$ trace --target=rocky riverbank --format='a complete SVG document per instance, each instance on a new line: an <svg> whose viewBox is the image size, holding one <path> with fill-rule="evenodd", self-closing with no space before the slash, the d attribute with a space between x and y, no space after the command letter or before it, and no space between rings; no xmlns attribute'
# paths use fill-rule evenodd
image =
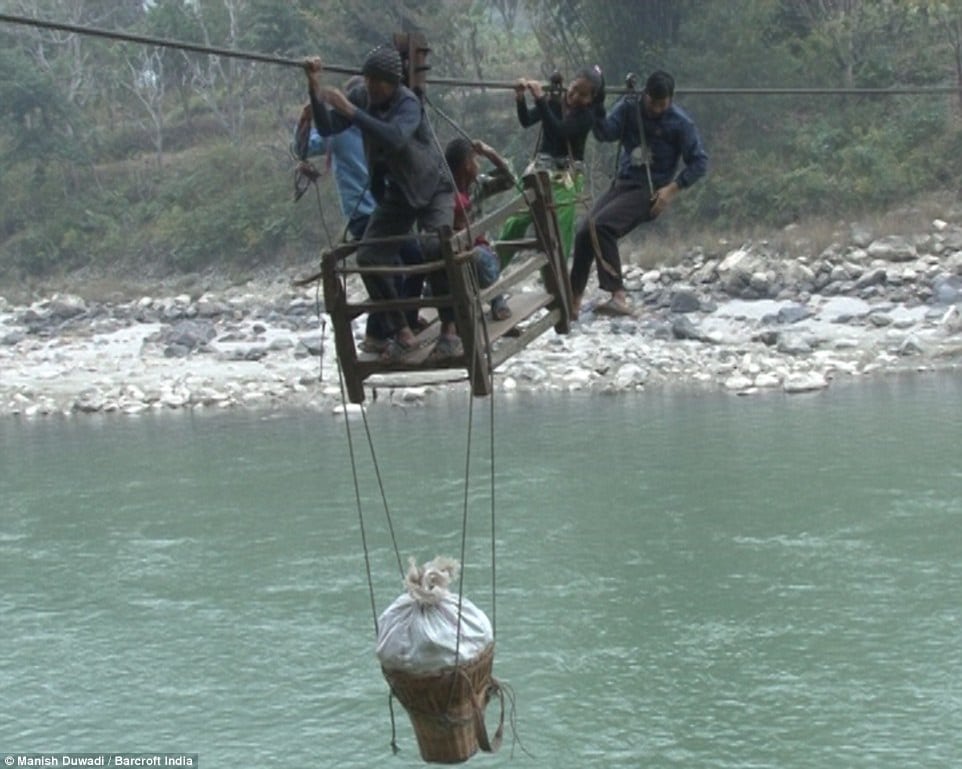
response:
<svg viewBox="0 0 962 769"><path fill-rule="evenodd" d="M823 389L836 380L898 371L955 368L962 366L962 225L939 219L917 236L879 236L855 225L846 239L817 254L788 255L768 244L746 244L715 255L694 251L672 266L650 270L629 266L625 277L638 317L612 318L595 314L590 299L570 335L546 334L496 372L497 391L634 391L680 383L746 394L777 390L792 393ZM331 408L341 402L331 329L312 289L292 289L286 275L282 280L258 282L204 294L157 295L117 301L93 301L61 292L20 307L0 297L0 414L25 416L199 408ZM446 385L420 385L379 393L407 404L430 399Z"/></svg>

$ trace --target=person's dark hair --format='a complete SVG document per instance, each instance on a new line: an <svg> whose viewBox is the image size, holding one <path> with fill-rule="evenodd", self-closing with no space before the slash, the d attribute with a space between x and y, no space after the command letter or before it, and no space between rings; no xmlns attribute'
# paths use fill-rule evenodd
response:
<svg viewBox="0 0 962 769"><path fill-rule="evenodd" d="M592 103L596 105L599 101L603 102L605 93L605 82L601 68L597 64L579 69L574 79L585 79L591 84Z"/></svg>
<svg viewBox="0 0 962 769"><path fill-rule="evenodd" d="M648 77L645 87L645 91L650 98L657 100L673 97L675 85L673 77L668 73L661 70L657 70Z"/></svg>
<svg viewBox="0 0 962 769"><path fill-rule="evenodd" d="M453 139L446 145L444 153L446 161L452 173L456 172L474 152L474 148L472 142L462 137L458 137Z"/></svg>

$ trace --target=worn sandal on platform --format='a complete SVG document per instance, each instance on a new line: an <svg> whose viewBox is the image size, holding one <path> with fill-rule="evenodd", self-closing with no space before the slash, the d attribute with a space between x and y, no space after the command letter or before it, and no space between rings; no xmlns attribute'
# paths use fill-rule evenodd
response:
<svg viewBox="0 0 962 769"><path fill-rule="evenodd" d="M402 342L396 338L390 338L380 354L380 360L383 362L394 362L402 360L406 355L417 348L417 345L413 343L406 343Z"/></svg>
<svg viewBox="0 0 962 769"><path fill-rule="evenodd" d="M439 362L460 357L464 355L463 345L460 338L441 336L428 356L428 360L432 362Z"/></svg>
<svg viewBox="0 0 962 769"><path fill-rule="evenodd" d="M366 335L359 345L360 352L372 354L381 354L386 350L389 345L391 340L387 339L382 339Z"/></svg>

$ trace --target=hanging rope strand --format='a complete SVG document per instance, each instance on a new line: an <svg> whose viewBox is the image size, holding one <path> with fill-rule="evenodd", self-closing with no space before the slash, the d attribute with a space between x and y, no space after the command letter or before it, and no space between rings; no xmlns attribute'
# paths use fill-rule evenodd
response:
<svg viewBox="0 0 962 769"><path fill-rule="evenodd" d="M383 506L386 520L400 576L403 581L405 574L395 532L393 521L387 500L383 479L374 446L373 439L366 411L362 405L361 409L362 417L377 482Z"/></svg>
<svg viewBox="0 0 962 769"><path fill-rule="evenodd" d="M490 504L491 562L490 566L491 572L491 620L493 637L497 638L497 623L496 600L497 590L496 557L496 495L495 436L495 424L494 391L492 386L489 407L489 455L490 477ZM489 371L491 371L490 358L490 343L486 343L489 359ZM487 327L485 323L485 332L487 337Z"/></svg>
<svg viewBox="0 0 962 769"><path fill-rule="evenodd" d="M443 111L425 94L424 99L426 103L462 137L473 144L474 140L457 122Z"/></svg>
<svg viewBox="0 0 962 769"><path fill-rule="evenodd" d="M352 472L361 539L373 619L375 638L379 636L378 618L371 566L359 486L358 475L349 416L347 405L346 389L342 370L338 364L341 397Z"/></svg>

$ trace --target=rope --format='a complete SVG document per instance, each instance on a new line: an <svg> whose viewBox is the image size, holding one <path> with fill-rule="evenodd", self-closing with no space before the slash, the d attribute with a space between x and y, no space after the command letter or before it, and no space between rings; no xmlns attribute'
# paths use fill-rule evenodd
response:
<svg viewBox="0 0 962 769"><path fill-rule="evenodd" d="M466 442L460 552L461 574L458 591L456 644L455 649L455 667L459 667L462 629L468 515L469 507L471 452L473 441L474 409L474 398L469 389L468 396L469 404ZM480 288L476 268L472 262L469 274L471 294L474 298L470 308L472 316L471 329L476 328L479 318L483 329L488 376L493 378L490 353L490 341L483 309L480 298ZM494 433L492 428L490 435L492 461L490 467L492 531L491 547L492 557L492 635L496 639L496 620L495 607L496 585L493 563L495 559L494 498L495 479L494 468ZM460 133L469 141L473 142L470 136L454 121L439 110L425 96L425 101L430 105ZM477 372L477 351L472 349L469 380L474 383ZM437 149L443 157L444 152L431 121L426 120L432 139ZM455 192L457 186L451 170L444 162L444 169ZM453 701L456 689L456 679L452 679L449 695L449 704ZM493 387L489 386L490 391L493 411Z"/></svg>
<svg viewBox="0 0 962 769"><path fill-rule="evenodd" d="M378 619L369 551L367 544L367 538L359 487L359 482L349 415L347 407L346 388L342 370L338 362L338 368L343 411L350 458L359 523L365 567L369 591L369 597L372 611L375 639L379 636Z"/></svg>
<svg viewBox="0 0 962 769"><path fill-rule="evenodd" d="M374 628L375 639L379 633L378 618L366 529L360 493L360 486L354 445L347 402L346 387L342 369L338 360L338 373L342 407L349 452L357 511ZM323 338L326 325L320 307L320 282L315 289L315 308L321 324L321 346L319 358L319 378L323 382L323 361L324 351ZM311 180L316 192L319 216L330 245L332 239L324 215L319 188L315 180ZM393 528L390 524L390 516L388 511L388 521L399 569L403 579L403 570ZM368 430L368 439L380 488L383 496L383 486L370 435ZM366 413L362 410L366 430L367 426Z"/></svg>
<svg viewBox="0 0 962 769"><path fill-rule="evenodd" d="M487 368L490 377L489 388L491 393L489 407L489 458L491 546L491 620L493 637L497 638L496 595L497 576L496 569L496 507L495 502L496 494L495 447L494 440L495 436L493 370L491 355L491 344L486 320L480 298L480 287L475 285L476 311L480 313L487 363ZM478 280L476 270L473 273L476 282Z"/></svg>
<svg viewBox="0 0 962 769"><path fill-rule="evenodd" d="M0 22L75 33L88 36L99 37L120 41L171 48L203 54L215 55L251 61L303 68L303 59L295 59L248 51L192 43L127 32L120 32L101 28L5 14L0 14ZM356 68L348 68L325 64L326 70L344 74L357 74Z"/></svg>
<svg viewBox="0 0 962 769"><path fill-rule="evenodd" d="M425 93L424 97L424 101L461 136L473 144L474 140L456 121L444 112L435 104L431 100Z"/></svg>
<svg viewBox="0 0 962 769"><path fill-rule="evenodd" d="M404 579L404 571L396 534L376 451L365 407L361 406L362 420L374 471L397 564L400 578ZM373 584L369 563L369 556L363 524L363 515L359 492L359 484L348 410L348 401L343 373L338 360L338 368L342 408L344 412L358 511L361 522L362 545L364 550L368 581L373 606L374 605ZM375 611L375 635L378 631L376 611Z"/></svg>
<svg viewBox="0 0 962 769"><path fill-rule="evenodd" d="M342 369L338 360L339 385L351 466L357 511L370 601L372 610L375 638L379 636L378 618L369 550L362 504L359 489L360 485L349 414L347 393ZM405 578L396 536L373 441L365 408L361 406L362 418L378 486L383 504L389 532L401 579Z"/></svg>
<svg viewBox="0 0 962 769"><path fill-rule="evenodd" d="M297 59L249 51L205 45L101 28L0 13L0 23L28 26L155 46L284 66L303 68L303 58ZM725 87L676 87L675 94L717 96L746 96L811 95L858 96L865 95L888 96L899 95L922 96L957 93L959 87L952 85L940 86L904 86L884 88L756 87L731 88ZM432 77L425 80L428 84L451 87L462 87L498 90L514 90L516 82L454 78L450 77ZM361 73L359 68L333 64L324 64L325 70L341 74L352 75ZM629 92L625 89L609 89L608 93L620 96Z"/></svg>
<svg viewBox="0 0 962 769"><path fill-rule="evenodd" d="M360 492L360 484L353 438L343 371L338 360L339 385L351 466L357 512L373 619L375 639L379 634L378 617L364 515ZM383 481L366 411L362 406L361 411L365 432L393 548L400 576L403 581L404 572L396 534L388 503ZM324 214L319 186L313 178L312 183L315 189L319 216L330 246L334 242ZM320 357L320 378L323 382L323 336L326 325L320 310L320 281L315 287L315 305L321 324L322 343ZM346 225L341 236L341 242L345 240L347 232Z"/></svg>

